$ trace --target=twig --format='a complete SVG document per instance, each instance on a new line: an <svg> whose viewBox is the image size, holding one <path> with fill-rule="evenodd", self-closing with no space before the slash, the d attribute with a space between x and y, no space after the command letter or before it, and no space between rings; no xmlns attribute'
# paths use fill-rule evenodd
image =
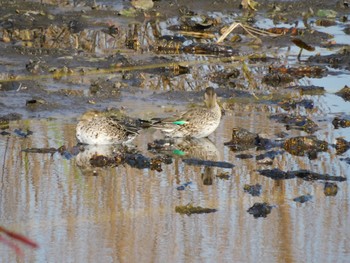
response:
<svg viewBox="0 0 350 263"><path fill-rule="evenodd" d="M244 25L240 23L236 22L233 22L231 25L222 35L217 41L217 43L219 43L223 41L235 28L239 26L240 27L244 30L250 35L255 38L259 38L253 34L255 34L258 35L276 37L277 36L281 36L281 34L277 34L273 33L260 29L252 27L248 25Z"/></svg>

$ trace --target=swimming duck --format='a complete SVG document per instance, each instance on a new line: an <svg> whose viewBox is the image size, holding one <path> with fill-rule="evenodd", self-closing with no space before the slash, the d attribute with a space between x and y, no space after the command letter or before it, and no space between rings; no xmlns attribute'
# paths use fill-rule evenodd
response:
<svg viewBox="0 0 350 263"><path fill-rule="evenodd" d="M114 144L118 144L127 143L134 139L138 133L139 129L135 126L130 125L123 123L115 117L111 116L107 116L100 112L95 110L90 110L85 113L81 116L80 120L77 125L76 130L76 136L79 142L83 144L97 145Z"/></svg>
<svg viewBox="0 0 350 263"><path fill-rule="evenodd" d="M221 118L221 110L217 102L217 97L214 88L209 87L205 89L204 100L205 106L191 109L177 116L172 117L159 120L153 124L153 128L160 129L167 137L182 137L203 138L208 136L216 130L219 125Z"/></svg>

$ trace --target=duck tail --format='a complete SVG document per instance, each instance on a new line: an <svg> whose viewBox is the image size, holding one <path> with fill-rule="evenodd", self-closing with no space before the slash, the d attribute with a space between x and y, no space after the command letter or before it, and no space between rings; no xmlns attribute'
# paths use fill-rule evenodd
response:
<svg viewBox="0 0 350 263"><path fill-rule="evenodd" d="M155 123L156 122L152 120L154 119L149 120L139 119L137 119L137 126L143 129L147 129L148 128L153 127L153 126Z"/></svg>

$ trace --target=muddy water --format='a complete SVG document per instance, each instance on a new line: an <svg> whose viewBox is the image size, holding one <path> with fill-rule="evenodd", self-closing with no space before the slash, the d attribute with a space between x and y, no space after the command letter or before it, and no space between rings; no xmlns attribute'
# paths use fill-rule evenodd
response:
<svg viewBox="0 0 350 263"><path fill-rule="evenodd" d="M104 168L98 171L98 176L92 176L89 163L79 156L68 160L58 154L22 153L21 149L39 146L46 147L56 147L75 144L74 120L25 120L12 123L10 130L20 127L32 130L34 134L24 139L15 136L1 137L1 222L9 228L25 234L38 242L41 247L36 251L26 250L25 261L32 262L237 262L253 262L257 259L267 262L326 262L345 262L349 255L349 242L345 237L350 233L347 223L349 216L349 190L347 182L339 184L340 190L334 198L323 195L323 182L310 182L297 179L277 181L258 175L255 170L264 167L251 160L240 160L222 144L231 137L231 129L238 125L270 135L284 129L279 125L268 123L265 113L258 112L253 108L247 113L242 106L237 106L234 112L225 116L219 128L209 139L217 150L219 160L236 164L233 169L212 168L208 175L213 183L205 186L203 178L204 168L184 164L180 159L164 167L162 172L132 168L127 165L113 168ZM311 169L316 172L343 175L349 174L349 167L330 151L320 155L317 161L311 161L306 158L283 154L275 159L273 166L287 170L295 168ZM185 216L175 213L175 205L191 203L218 209L215 214ZM275 206L267 218L256 219L245 211L257 201L266 201ZM145 149L145 143L160 136L150 130L144 132L135 142L145 155L151 156ZM243 186L247 184L261 183L263 191L261 197L253 197L243 191ZM3 262L14 262L18 259L12 251L1 245L1 257ZM313 200L304 204L294 203L292 199L303 194L312 194ZM231 177L226 181L215 176L221 172L228 172ZM183 192L175 188L184 182L193 182ZM332 140L334 135L329 135L328 139ZM329 132L332 127L325 127Z"/></svg>

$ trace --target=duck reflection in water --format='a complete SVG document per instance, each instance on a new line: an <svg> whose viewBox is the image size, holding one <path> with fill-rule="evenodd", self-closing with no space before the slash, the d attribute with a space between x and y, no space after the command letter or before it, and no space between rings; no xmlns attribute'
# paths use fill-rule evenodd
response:
<svg viewBox="0 0 350 263"><path fill-rule="evenodd" d="M118 158L122 153L126 151L125 147L121 145L84 145L79 153L76 157L76 164L81 170L84 175L98 175L104 170L103 167L117 166L118 162Z"/></svg>
<svg viewBox="0 0 350 263"><path fill-rule="evenodd" d="M203 184L204 185L208 186L213 184L214 171L214 167L209 166L205 166L204 171L201 176L201 177Z"/></svg>
<svg viewBox="0 0 350 263"><path fill-rule="evenodd" d="M169 154L175 157L178 157L182 159L188 159L188 158L201 160L204 161L218 161L220 158L220 154L217 148L210 139L206 138L167 138L160 140L156 140L152 143L148 143L148 150L158 153L165 154Z"/></svg>
<svg viewBox="0 0 350 263"><path fill-rule="evenodd" d="M188 139L177 139L176 143L174 144L175 148L172 153L175 155L179 155L183 157L189 158L193 158L202 160L213 161L218 161L220 158L220 154L217 148L210 139L206 138L190 138Z"/></svg>
<svg viewBox="0 0 350 263"><path fill-rule="evenodd" d="M201 174L201 178L203 185L209 186L213 184L213 180L216 169L216 166L220 167L221 162L219 162L220 158L220 153L216 146L210 139L206 138L176 138L172 139L168 139L156 141L148 146L150 150L165 154L170 154L176 158L174 159L180 159L188 165L200 166L205 168Z"/></svg>

